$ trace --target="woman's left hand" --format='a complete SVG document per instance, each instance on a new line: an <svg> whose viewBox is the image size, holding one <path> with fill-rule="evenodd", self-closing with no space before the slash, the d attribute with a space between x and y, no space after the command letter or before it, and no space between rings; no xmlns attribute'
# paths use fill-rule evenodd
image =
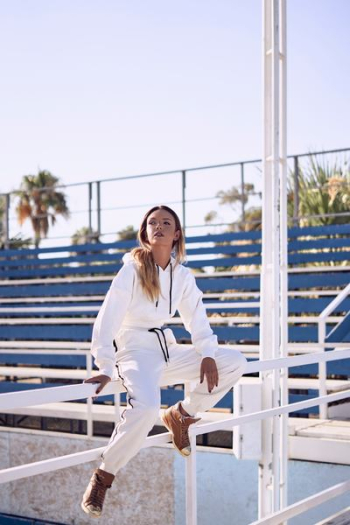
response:
<svg viewBox="0 0 350 525"><path fill-rule="evenodd" d="M200 383L203 383L204 378L206 377L208 386L208 391L210 394L214 387L214 386L218 386L219 376L217 368L215 359L208 357L204 357L201 363L200 374Z"/></svg>

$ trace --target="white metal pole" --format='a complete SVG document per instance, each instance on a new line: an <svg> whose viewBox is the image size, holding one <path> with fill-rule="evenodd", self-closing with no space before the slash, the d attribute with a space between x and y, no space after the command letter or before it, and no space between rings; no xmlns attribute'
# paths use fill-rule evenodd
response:
<svg viewBox="0 0 350 525"><path fill-rule="evenodd" d="M281 78L280 115L281 127L280 146L281 168L280 197L280 324L281 328L280 337L280 358L288 357L288 242L287 190L287 35L286 12L286 0L281 0L280 9L280 64ZM288 479L288 415L282 415L280 419L280 505L281 509L288 505L288 499L287 495L288 487L287 483ZM284 405L288 404L288 370L283 370L281 377L280 385L281 393L281 404Z"/></svg>
<svg viewBox="0 0 350 525"><path fill-rule="evenodd" d="M318 366L319 376L319 395L323 396L327 394L326 380L327 374L327 366L325 362L321 363L321 361ZM320 350L326 351L323 345L325 343L326 333L326 319L320 316L318 324L318 341L320 344ZM322 405L324 406L320 406L319 415L321 419L327 419L328 415L328 409L327 405Z"/></svg>
<svg viewBox="0 0 350 525"><path fill-rule="evenodd" d="M264 127L263 144L263 194L262 237L261 298L260 309L260 360L281 357L286 352L287 342L287 237L286 202L286 117L285 35L285 0L263 0L263 89L264 93L263 116ZM262 456L259 469L259 518L279 509L281 502L280 493L281 483L280 473L284 474L281 482L285 483L286 474L281 467L282 462L286 468L286 423L276 416L273 420L265 420L262 424ZM276 369L272 373L261 373L263 410L279 406L281 402L281 391L286 395L286 378L281 382L280 370Z"/></svg>
<svg viewBox="0 0 350 525"><path fill-rule="evenodd" d="M272 324L273 343L272 347L273 357L275 358L279 357L280 347L280 218L279 214L280 210L280 98L280 39L279 0L273 0L271 25L272 39L272 75L271 79L272 85L272 121L273 125L272 132L272 152L273 174L272 192L273 198L272 230L273 234L273 299L274 301L272 313L273 317ZM279 496L280 484L280 419L277 415L273 420L272 449L272 508L273 512L279 510L280 504ZM273 398L272 403L273 407L280 406L280 369L273 370Z"/></svg>
<svg viewBox="0 0 350 525"><path fill-rule="evenodd" d="M272 33L271 29L272 9L272 0L263 0L263 124L264 128L263 139L263 183L262 206L262 255L260 309L260 360L271 359L273 355L272 347L273 343L270 318L274 318L273 313L274 298L273 293L273 264L272 253L273 247L271 234L273 226L272 207L273 207L272 194L272 131L273 127L272 116L272 87L271 83L272 69ZM259 467L259 504L258 509L259 519L272 512L272 505L271 488L273 483L272 476L272 432L271 419L264 419L262 423L262 455ZM271 373L263 371L260 375L262 383L262 410L270 409L272 405L272 388Z"/></svg>
<svg viewBox="0 0 350 525"><path fill-rule="evenodd" d="M92 397L89 396L87 399L87 436L92 438L93 434L93 404ZM86 362L87 378L91 377L92 373L92 356L89 351L87 354L86 352Z"/></svg>
<svg viewBox="0 0 350 525"><path fill-rule="evenodd" d="M186 525L197 525L197 501L196 458L196 435L190 435L191 455L185 459L186 465Z"/></svg>

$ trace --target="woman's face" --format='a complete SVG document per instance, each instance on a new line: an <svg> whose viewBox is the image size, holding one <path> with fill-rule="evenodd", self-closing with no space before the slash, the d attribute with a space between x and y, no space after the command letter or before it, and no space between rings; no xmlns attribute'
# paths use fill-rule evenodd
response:
<svg viewBox="0 0 350 525"><path fill-rule="evenodd" d="M172 248L174 241L178 240L180 235L180 231L176 229L175 219L172 214L162 209L158 209L150 214L147 220L147 225L146 230L147 238L151 246L166 246Z"/></svg>

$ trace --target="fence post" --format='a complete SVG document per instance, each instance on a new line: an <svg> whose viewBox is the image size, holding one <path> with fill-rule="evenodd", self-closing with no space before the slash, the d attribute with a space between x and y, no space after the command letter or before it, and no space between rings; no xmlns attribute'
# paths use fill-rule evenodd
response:
<svg viewBox="0 0 350 525"><path fill-rule="evenodd" d="M10 198L10 194L6 193L8 194L3 194L4 201L3 220L3 240L5 250L10 248L9 241L9 216Z"/></svg>
<svg viewBox="0 0 350 525"><path fill-rule="evenodd" d="M100 189L101 191L100 185L100 181L96 181L97 193L97 229L98 237L100 237L101 233L101 196Z"/></svg>
<svg viewBox="0 0 350 525"><path fill-rule="evenodd" d="M91 396L90 395L87 399L87 435L89 438L93 436L93 418L92 409L93 405ZM90 352L86 352L86 364L87 378L91 377L92 375L92 356Z"/></svg>
<svg viewBox="0 0 350 525"><path fill-rule="evenodd" d="M190 438L191 453L189 457L187 457L185 461L186 463L186 525L197 525L197 494L196 471L196 435L192 435Z"/></svg>
<svg viewBox="0 0 350 525"><path fill-rule="evenodd" d="M241 181L241 215L242 213L241 222L244 223L245 221L245 190L244 171L244 164L242 161L240 165Z"/></svg>
<svg viewBox="0 0 350 525"><path fill-rule="evenodd" d="M320 362L318 366L319 372L319 396L325 396L327 393L326 381L327 373L327 366L326 362ZM324 346L326 335L326 319L320 316L318 323L318 343L319 341L321 351L326 351ZM320 405L319 412L319 417L322 419L327 419L328 415L328 405L324 404Z"/></svg>
<svg viewBox="0 0 350 525"><path fill-rule="evenodd" d="M294 156L294 199L293 216L293 220L294 226L299 226L299 165L298 156Z"/></svg>
<svg viewBox="0 0 350 525"><path fill-rule="evenodd" d="M92 182L89 182L88 185L88 220L89 232L91 235L92 227Z"/></svg>

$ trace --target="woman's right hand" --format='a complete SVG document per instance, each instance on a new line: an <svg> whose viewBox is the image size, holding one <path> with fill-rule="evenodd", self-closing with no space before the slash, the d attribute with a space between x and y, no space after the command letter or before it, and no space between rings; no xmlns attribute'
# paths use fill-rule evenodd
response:
<svg viewBox="0 0 350 525"><path fill-rule="evenodd" d="M98 388L97 388L95 393L98 394L102 391L105 386L112 380L109 376L102 374L95 376L84 380L84 383L88 383L99 384ZM97 397L98 396L93 396L92 398L94 401Z"/></svg>

